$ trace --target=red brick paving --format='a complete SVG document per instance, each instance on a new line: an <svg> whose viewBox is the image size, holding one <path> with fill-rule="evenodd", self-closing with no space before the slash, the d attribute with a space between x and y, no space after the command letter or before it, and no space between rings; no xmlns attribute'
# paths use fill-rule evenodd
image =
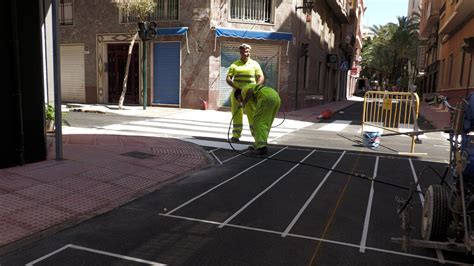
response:
<svg viewBox="0 0 474 266"><path fill-rule="evenodd" d="M18 241L35 235L43 231L65 223L74 224L94 215L108 211L156 189L165 182L191 171L207 167L211 162L206 152L196 145L175 139L129 136L105 135L63 135L63 149L64 161L54 161L55 153L54 142L49 147L48 160L23 166L0 169L0 249ZM122 154L134 151L153 154L151 158L139 159Z"/></svg>

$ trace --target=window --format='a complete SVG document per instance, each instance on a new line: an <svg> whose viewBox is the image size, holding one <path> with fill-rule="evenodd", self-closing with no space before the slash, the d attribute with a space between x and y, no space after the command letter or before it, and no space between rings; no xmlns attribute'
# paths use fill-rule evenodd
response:
<svg viewBox="0 0 474 266"><path fill-rule="evenodd" d="M447 86L448 88L451 87L452 76L453 66L454 57L452 53L450 56L449 54L449 63L448 78L448 82Z"/></svg>
<svg viewBox="0 0 474 266"><path fill-rule="evenodd" d="M245 0L230 0L230 19L235 20L239 20L249 22L273 23L273 0L251 0L253 1Z"/></svg>
<svg viewBox="0 0 474 266"><path fill-rule="evenodd" d="M305 56L304 59L304 89L309 89L310 73L310 61L309 56Z"/></svg>
<svg viewBox="0 0 474 266"><path fill-rule="evenodd" d="M473 63L474 65L473 58L473 53L470 53L469 67L468 74L467 82L469 87L474 86L474 70Z"/></svg>
<svg viewBox="0 0 474 266"><path fill-rule="evenodd" d="M321 86L320 87L321 72L322 66L322 62L319 62L317 73L317 79L316 81L317 89L316 89L319 93Z"/></svg>
<svg viewBox="0 0 474 266"><path fill-rule="evenodd" d="M439 80L440 87L444 87L445 83L445 59L443 59L441 60L440 73L440 82Z"/></svg>
<svg viewBox="0 0 474 266"><path fill-rule="evenodd" d="M462 51L461 62L460 75L459 82L459 86L462 87L463 83L464 71L465 57L465 53L466 52Z"/></svg>
<svg viewBox="0 0 474 266"><path fill-rule="evenodd" d="M154 12L148 16L145 20L150 21L169 21L178 20L179 0L157 0L157 4ZM138 17L136 13L132 12L128 12L120 8L120 23L131 23L138 22Z"/></svg>
<svg viewBox="0 0 474 266"><path fill-rule="evenodd" d="M58 15L59 21L59 25L73 25L73 0L60 0L59 5Z"/></svg>

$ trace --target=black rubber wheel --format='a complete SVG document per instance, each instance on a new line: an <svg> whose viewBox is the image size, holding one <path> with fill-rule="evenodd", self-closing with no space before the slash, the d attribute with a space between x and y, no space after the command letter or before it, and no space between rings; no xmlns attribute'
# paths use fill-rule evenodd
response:
<svg viewBox="0 0 474 266"><path fill-rule="evenodd" d="M429 187L425 194L425 198L423 210L422 214L421 229L421 235L424 240L439 241L444 241L446 237L447 230L450 222L451 216L450 211L448 205L449 203L446 189L441 185L436 184Z"/></svg>

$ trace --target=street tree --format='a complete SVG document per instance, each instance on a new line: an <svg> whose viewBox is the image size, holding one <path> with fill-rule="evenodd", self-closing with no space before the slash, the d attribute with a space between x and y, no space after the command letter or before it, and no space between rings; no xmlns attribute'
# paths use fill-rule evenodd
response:
<svg viewBox="0 0 474 266"><path fill-rule="evenodd" d="M418 34L419 16L414 16L410 18L406 17L398 17L398 23L388 23L384 25L373 25L370 29L374 34L373 39L365 40L362 50L362 58L363 74L369 77L374 78L382 82L387 81L391 84L397 84L406 88L408 76L408 70L407 68L408 62L416 62L418 39Z"/></svg>
<svg viewBox="0 0 474 266"><path fill-rule="evenodd" d="M132 15L138 19L138 22L145 22L149 17L155 10L157 3L153 0L112 0L124 13L128 15ZM135 33L131 41L128 52L122 89L121 95L119 99L118 108L121 109L123 108L123 102L124 102L127 89L127 85L129 69L133 47L137 37L138 37L138 32L136 27L135 29ZM143 51L144 54L147 51ZM146 101L146 99L143 100Z"/></svg>

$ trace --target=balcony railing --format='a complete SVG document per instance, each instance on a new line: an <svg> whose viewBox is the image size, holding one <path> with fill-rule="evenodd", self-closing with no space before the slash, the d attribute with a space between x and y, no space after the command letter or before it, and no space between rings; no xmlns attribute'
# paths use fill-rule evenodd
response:
<svg viewBox="0 0 474 266"><path fill-rule="evenodd" d="M243 0L230 0L230 19L244 21L248 22L265 23L272 23L273 13L274 8L272 0L255 0L251 1Z"/></svg>
<svg viewBox="0 0 474 266"><path fill-rule="evenodd" d="M153 13L146 17L145 20L150 21L175 21L179 19L179 0L158 0L157 5ZM138 14L133 12L127 12L121 8L120 13L121 14L120 21L122 23L128 23L137 22L140 20Z"/></svg>

